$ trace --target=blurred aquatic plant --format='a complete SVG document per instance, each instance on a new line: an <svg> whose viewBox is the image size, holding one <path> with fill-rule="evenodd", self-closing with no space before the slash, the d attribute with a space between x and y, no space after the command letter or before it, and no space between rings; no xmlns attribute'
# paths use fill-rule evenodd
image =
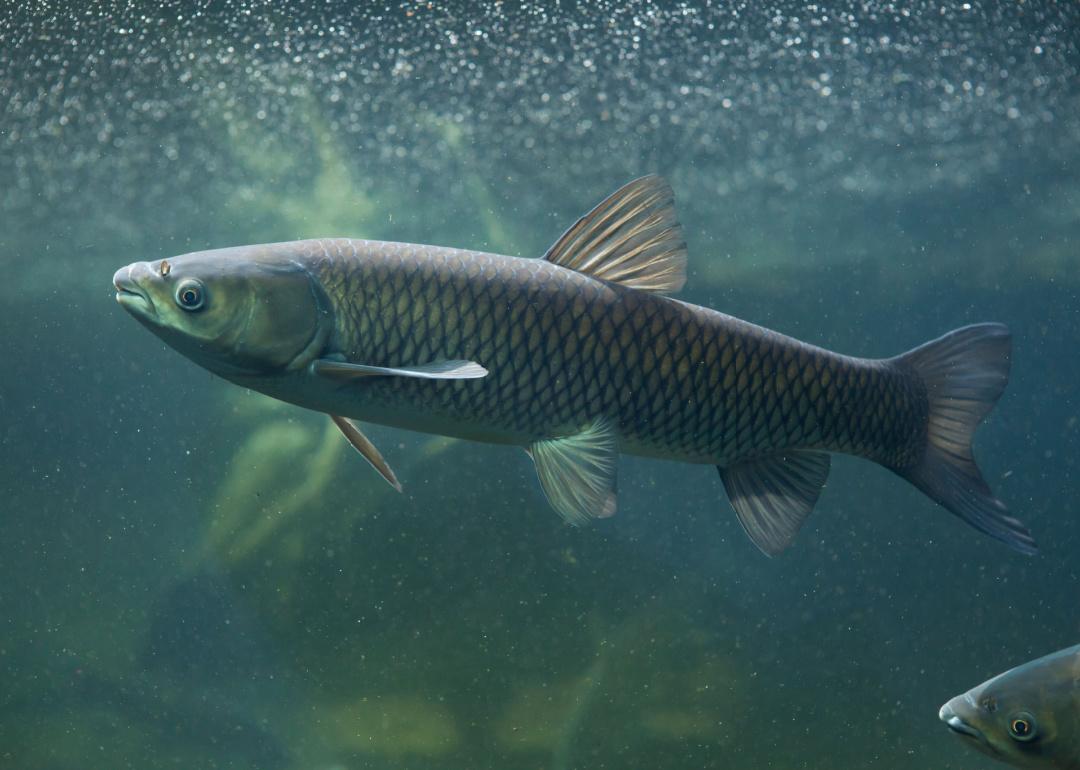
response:
<svg viewBox="0 0 1080 770"><path fill-rule="evenodd" d="M224 218L229 221L252 222L273 236L259 236L259 240L329 237L383 238L395 218L413 216L422 200L425 208L423 241L441 241L440 235L430 231L433 220L452 227L461 224L463 209L479 228L482 243L454 243L457 233L447 233L445 243L513 254L519 243L506 219L496 213L502 208L488 181L476 170L482 166L462 127L451 118L429 109L419 110L410 118L413 128L426 134L441 148L448 172L430 180L434 187L461 190L458 196L423 194L406 182L374 173L364 176L369 165L346 147L334 118L304 84L295 84L291 89L294 100L293 119L308 132L299 146L283 144L281 135L268 122L248 113L239 99L234 100L223 127L235 165L243 170L244 182L225 195ZM440 217L440 204L451 209Z"/></svg>
<svg viewBox="0 0 1080 770"><path fill-rule="evenodd" d="M305 166L300 165L303 158L277 145L278 138L268 132L261 134L254 129L252 121L242 134L233 132L233 149L237 161L247 170L250 181L227 200L229 212L238 218L258 218L271 223L282 239L296 239L308 237L363 237L376 217L385 212L369 192L362 190L353 177L352 167L342 146L311 106L312 113L306 122L310 129L311 156Z"/></svg>
<svg viewBox="0 0 1080 770"><path fill-rule="evenodd" d="M203 540L202 557L213 554L229 562L242 561L290 521L292 517L317 501L320 493L328 484L344 448L344 444L333 425L328 423L320 434L305 425L288 421L276 420L256 428L241 446L232 460L229 471L212 505L214 513Z"/></svg>
<svg viewBox="0 0 1080 770"><path fill-rule="evenodd" d="M726 728L742 699L732 684L738 679L735 660L717 651L712 636L687 624L687 619L674 616L658 602L642 608L624 620L606 626L594 617L592 634L596 648L593 659L584 672L576 677L520 687L493 726L496 739L504 748L521 751L548 751L551 770L567 770L576 766L573 756L587 736L600 735L630 744L648 739L663 743L693 741L698 744L726 744L732 739Z"/></svg>
<svg viewBox="0 0 1080 770"><path fill-rule="evenodd" d="M495 733L500 744L515 750L540 750L551 752L551 770L565 770L571 767L571 755L575 740L582 728L607 677L611 647L602 644L591 664L581 676L563 681L530 686L521 689L495 725Z"/></svg>
<svg viewBox="0 0 1080 770"><path fill-rule="evenodd" d="M225 566L238 566L258 554L268 551L295 561L301 558L304 545L302 531L294 526L299 513L309 527L334 517L341 526L399 496L373 474L356 485L362 494L349 495L350 505L341 507L332 494L332 486L343 479L354 479L356 475L339 467L342 455L353 461L358 474L370 473L364 461L354 453L329 419L320 429L313 421L282 416L293 407L265 397L243 393L234 398L235 414L250 432L230 460L229 467L211 505L211 513L196 559L196 569L210 562ZM422 478L424 465L435 459L455 443L453 439L433 436L395 462L405 477Z"/></svg>
<svg viewBox="0 0 1080 770"><path fill-rule="evenodd" d="M471 146L466 140L461 127L444 116L429 112L422 116L421 122L431 127L434 134L439 135L452 154L468 201L472 202L483 229L485 241L479 248L498 253L513 254L521 242L513 233L509 223L495 214L500 208L488 182L475 170L482 165L477 163Z"/></svg>
<svg viewBox="0 0 1080 770"><path fill-rule="evenodd" d="M461 744L461 736L453 714L446 706L417 695L399 694L357 698L349 701L315 703L312 709L315 716L313 731L327 746L331 746L339 753L375 754L400 760L407 756L434 758L453 752Z"/></svg>

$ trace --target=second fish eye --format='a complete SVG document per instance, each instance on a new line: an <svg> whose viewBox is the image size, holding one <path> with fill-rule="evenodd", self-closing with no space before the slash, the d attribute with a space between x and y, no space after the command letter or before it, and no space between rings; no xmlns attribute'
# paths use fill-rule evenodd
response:
<svg viewBox="0 0 1080 770"><path fill-rule="evenodd" d="M181 282L177 287L175 293L175 297L177 304L185 310L192 311L200 309L204 303L204 297L202 285L197 281L193 279L188 279Z"/></svg>
<svg viewBox="0 0 1080 770"><path fill-rule="evenodd" d="M1009 731L1011 736L1015 739L1021 741L1031 741L1036 735L1036 724L1034 718L1030 714L1024 713L1020 713L1010 718L1009 725Z"/></svg>

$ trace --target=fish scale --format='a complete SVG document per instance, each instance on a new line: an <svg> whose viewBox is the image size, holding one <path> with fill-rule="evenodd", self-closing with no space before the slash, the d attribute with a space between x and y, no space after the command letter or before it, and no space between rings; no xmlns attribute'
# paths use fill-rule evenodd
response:
<svg viewBox="0 0 1080 770"><path fill-rule="evenodd" d="M601 414L615 419L625 449L653 456L718 464L794 446L850 452L899 468L917 458L927 411L927 397L916 376L887 363L841 356L709 310L649 293L596 280L551 263L448 248L344 239L318 242L311 247L309 269L317 276L333 305L338 331L335 343L347 359L388 366L443 358L475 360L493 373L483 380L433 381L402 379L374 381L355 387L364 412L373 415L380 407L412 408L440 426L458 425L463 436L481 434L519 444L574 432Z"/></svg>

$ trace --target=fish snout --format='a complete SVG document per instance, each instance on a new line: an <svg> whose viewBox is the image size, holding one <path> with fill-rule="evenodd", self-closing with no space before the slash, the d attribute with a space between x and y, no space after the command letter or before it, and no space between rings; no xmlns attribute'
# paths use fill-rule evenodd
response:
<svg viewBox="0 0 1080 770"><path fill-rule="evenodd" d="M956 715L952 705L952 699L950 701L942 705L939 710L939 719L942 721L947 723L949 719Z"/></svg>
<svg viewBox="0 0 1080 770"><path fill-rule="evenodd" d="M117 302L128 311L136 315L148 316L154 314L154 306L149 294L142 284L151 278L153 274L148 263L144 262L137 262L117 270L114 274L113 279Z"/></svg>
<svg viewBox="0 0 1080 770"><path fill-rule="evenodd" d="M962 715L971 704L967 695L961 695L950 700L939 709L939 718L954 733L975 741L986 750L990 748L987 740L983 732L966 720Z"/></svg>

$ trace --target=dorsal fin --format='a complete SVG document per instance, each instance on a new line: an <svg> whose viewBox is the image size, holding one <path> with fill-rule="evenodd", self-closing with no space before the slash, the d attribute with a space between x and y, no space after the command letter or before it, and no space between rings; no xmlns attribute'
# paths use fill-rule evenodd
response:
<svg viewBox="0 0 1080 770"><path fill-rule="evenodd" d="M648 291L660 293L672 293L682 288L686 280L686 247L674 209L674 196L670 185L659 176L649 175L630 182L608 197L566 231L544 256L547 260L564 267L601 279Z"/></svg>

